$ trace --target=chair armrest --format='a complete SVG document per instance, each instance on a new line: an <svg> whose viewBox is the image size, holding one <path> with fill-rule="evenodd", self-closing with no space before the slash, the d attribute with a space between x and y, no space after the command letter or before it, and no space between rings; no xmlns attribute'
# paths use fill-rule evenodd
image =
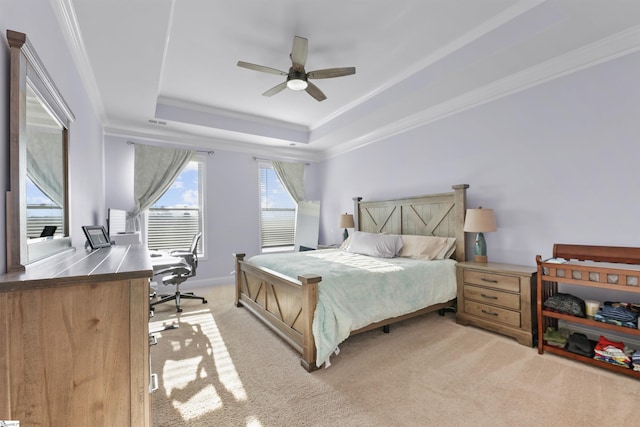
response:
<svg viewBox="0 0 640 427"><path fill-rule="evenodd" d="M194 256L193 252L176 250L171 252L170 255L174 257L183 258L189 265L193 265L194 261Z"/></svg>
<svg viewBox="0 0 640 427"><path fill-rule="evenodd" d="M188 257L193 256L192 252L188 251L180 250L175 250L170 252L170 255L176 257Z"/></svg>

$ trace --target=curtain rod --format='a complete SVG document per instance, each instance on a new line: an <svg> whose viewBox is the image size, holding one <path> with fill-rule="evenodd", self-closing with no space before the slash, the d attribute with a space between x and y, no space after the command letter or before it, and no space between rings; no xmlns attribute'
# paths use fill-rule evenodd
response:
<svg viewBox="0 0 640 427"><path fill-rule="evenodd" d="M213 155L215 152L211 150L212 151L204 150L192 150L198 153L205 153L209 155ZM129 145L134 145L137 144L133 141L128 140L127 143Z"/></svg>
<svg viewBox="0 0 640 427"><path fill-rule="evenodd" d="M263 158L254 156L251 158L255 161L272 161L277 159ZM297 161L292 162L295 163L302 163L307 166L311 165L310 164L309 162Z"/></svg>

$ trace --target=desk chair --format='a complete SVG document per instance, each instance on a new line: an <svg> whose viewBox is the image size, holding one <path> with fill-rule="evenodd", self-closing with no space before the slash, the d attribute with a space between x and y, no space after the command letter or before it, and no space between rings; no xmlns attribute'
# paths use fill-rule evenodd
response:
<svg viewBox="0 0 640 427"><path fill-rule="evenodd" d="M155 305L169 301L175 300L176 308L177 312L182 312L180 305L181 299L194 299L201 300L204 305L208 302L205 298L197 296L190 292L184 293L180 293L180 284L189 278L196 276L196 272L198 263L197 248L198 243L201 237L200 231L193 238L190 251L179 250L173 251L169 254L174 257L183 258L181 263L156 272L155 275L162 275L162 284L168 286L175 285L175 293L164 296L159 300L151 303L150 308L153 312Z"/></svg>

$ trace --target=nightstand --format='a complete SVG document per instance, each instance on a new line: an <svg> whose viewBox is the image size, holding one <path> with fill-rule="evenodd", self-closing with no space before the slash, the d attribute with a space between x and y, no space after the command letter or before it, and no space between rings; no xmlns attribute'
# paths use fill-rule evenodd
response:
<svg viewBox="0 0 640 427"><path fill-rule="evenodd" d="M519 343L530 347L537 344L536 290L536 267L529 267L496 263L459 262L457 266L457 307L456 320L458 324L475 326L515 338Z"/></svg>

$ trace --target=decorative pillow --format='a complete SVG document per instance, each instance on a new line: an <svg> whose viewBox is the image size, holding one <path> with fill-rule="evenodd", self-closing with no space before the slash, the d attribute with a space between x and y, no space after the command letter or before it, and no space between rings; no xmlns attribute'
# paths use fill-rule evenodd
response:
<svg viewBox="0 0 640 427"><path fill-rule="evenodd" d="M444 251L439 254L436 258L437 259L448 259L452 257L455 252L456 248L456 240L457 239L449 237L451 238L447 238L447 244L445 247Z"/></svg>
<svg viewBox="0 0 640 427"><path fill-rule="evenodd" d="M455 249L455 238L451 238L432 236L408 235L402 235L403 246L399 256L417 259L429 260L440 259L446 259L450 257Z"/></svg>
<svg viewBox="0 0 640 427"><path fill-rule="evenodd" d="M385 235L374 233L355 231L350 237L350 241L345 251L355 253L382 258L392 258L398 255L402 248L402 240L401 236L395 235Z"/></svg>

